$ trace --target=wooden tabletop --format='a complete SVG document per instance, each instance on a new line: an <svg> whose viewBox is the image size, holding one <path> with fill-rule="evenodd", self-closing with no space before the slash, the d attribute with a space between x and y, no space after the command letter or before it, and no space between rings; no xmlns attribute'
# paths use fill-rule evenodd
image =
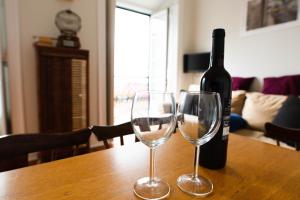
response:
<svg viewBox="0 0 300 200"><path fill-rule="evenodd" d="M7 200L111 200L139 199L133 195L133 184L138 178L148 175L149 149L140 142L132 145L120 147L62 160L6 172L0 174L0 200ZM277 199L290 200L300 199L300 153L256 141L238 135L230 135L227 167L221 170L208 170L200 167L200 174L210 178L214 184L214 192L209 196L202 199L235 200L273 200ZM156 159L156 174L172 185L170 199L181 200L197 198L183 193L176 185L176 180L179 175L192 172L193 170L194 147L186 141L178 133L173 135L169 141L157 150Z"/></svg>

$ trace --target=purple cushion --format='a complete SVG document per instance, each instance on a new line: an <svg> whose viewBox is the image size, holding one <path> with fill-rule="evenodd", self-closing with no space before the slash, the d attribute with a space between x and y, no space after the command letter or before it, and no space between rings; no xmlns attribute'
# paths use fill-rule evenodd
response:
<svg viewBox="0 0 300 200"><path fill-rule="evenodd" d="M244 90L248 91L254 79L254 77L242 78L244 77L232 77L232 90Z"/></svg>
<svg viewBox="0 0 300 200"><path fill-rule="evenodd" d="M300 75L296 75L288 77L290 89L290 95L292 95L299 96L300 94Z"/></svg>
<svg viewBox="0 0 300 200"><path fill-rule="evenodd" d="M289 95L293 95L297 96L300 95L300 75L289 75L291 76L274 77L270 77L264 78L263 90L261 91L265 94L270 94Z"/></svg>
<svg viewBox="0 0 300 200"><path fill-rule="evenodd" d="M263 84L263 88L262 93L267 94L274 94L283 95L287 95L289 91L287 81L285 78L279 77L267 77L269 78L264 78Z"/></svg>

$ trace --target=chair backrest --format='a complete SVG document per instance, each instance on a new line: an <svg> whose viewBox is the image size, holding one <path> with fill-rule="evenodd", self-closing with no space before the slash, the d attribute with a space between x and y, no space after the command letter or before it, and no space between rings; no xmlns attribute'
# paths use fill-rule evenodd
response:
<svg viewBox="0 0 300 200"><path fill-rule="evenodd" d="M272 138L277 140L277 145L279 145L279 141L287 142L291 142L295 143L296 150L299 151L300 149L300 129L292 129L278 126L274 124L270 123L266 123L265 126L266 132L265 136Z"/></svg>
<svg viewBox="0 0 300 200"><path fill-rule="evenodd" d="M91 129L92 131L95 135L98 141L103 141L106 149L110 148L111 147L108 142L107 140L110 139L118 137L120 137L120 141L121 145L124 145L124 140L123 136L131 134L135 133L134 132L131 123L132 122L128 122L117 125L107 126L93 126ZM137 141L137 139L134 140Z"/></svg>
<svg viewBox="0 0 300 200"><path fill-rule="evenodd" d="M107 149L111 147L108 142L107 140L113 138L120 137L120 141L121 145L124 145L124 140L123 136L131 134L135 133L134 132L131 122L127 122L118 125L108 126L94 126L91 128L92 132L97 136L98 141L103 141L104 143L105 148ZM137 123L138 124L141 131L150 131L150 125L159 125L158 129L162 128L163 124L169 123L172 118L168 117L160 118L156 118L152 117L154 118L140 118L133 120L133 124ZM135 142L140 141L135 136ZM174 134L176 131L176 129L174 129Z"/></svg>
<svg viewBox="0 0 300 200"><path fill-rule="evenodd" d="M164 124L170 123L170 122L172 119L172 117L158 117L146 118L140 117L142 118L136 118L133 122L133 124L135 124L139 125L140 130L143 131L150 131L150 126L157 125L159 126L158 129L161 129ZM174 130L174 134L176 132L175 128Z"/></svg>
<svg viewBox="0 0 300 200"><path fill-rule="evenodd" d="M10 160L14 160L14 158L22 158L23 161L27 161L27 157L29 153L39 152L49 150L53 150L53 152L57 149L65 147L70 147L75 146L75 149L73 151L73 155L78 155L78 146L84 144L89 145L89 140L91 133L90 129L86 128L86 129L77 130L72 132L56 133L44 133L16 134L1 136L0 139L0 171L2 171L16 168L25 166L29 163L20 163L16 164L16 167L12 165L6 166ZM50 160L55 160L53 153ZM2 169L1 164L5 165ZM15 161L12 162L15 163Z"/></svg>

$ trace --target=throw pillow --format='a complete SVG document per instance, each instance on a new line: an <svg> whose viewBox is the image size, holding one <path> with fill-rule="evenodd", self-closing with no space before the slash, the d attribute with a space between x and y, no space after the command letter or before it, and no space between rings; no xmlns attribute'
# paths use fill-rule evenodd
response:
<svg viewBox="0 0 300 200"><path fill-rule="evenodd" d="M289 95L293 95L296 96L300 95L300 75L292 75L294 76L289 76L285 78L288 80L289 86Z"/></svg>
<svg viewBox="0 0 300 200"><path fill-rule="evenodd" d="M270 94L289 95L293 95L297 96L300 95L300 75L289 75L291 76L274 77L270 77L264 78L263 88L262 92L265 94Z"/></svg>
<svg viewBox="0 0 300 200"><path fill-rule="evenodd" d="M236 113L240 115L241 115L244 104L246 97L246 91L242 90L238 90L236 91L232 91L232 95L231 110L232 113Z"/></svg>
<svg viewBox="0 0 300 200"><path fill-rule="evenodd" d="M288 98L283 104L275 118L274 117L273 123L277 125L282 127L291 128L300 129L300 121L298 117L300 116L300 99L296 97L292 96L289 96Z"/></svg>
<svg viewBox="0 0 300 200"><path fill-rule="evenodd" d="M265 130L264 125L267 122L271 122L274 118L281 107L283 103L287 98L287 96L279 95L266 95L261 93L255 92L251 93L247 93L246 95L246 99L242 113L243 118L247 121L248 125L253 129L264 131Z"/></svg>
<svg viewBox="0 0 300 200"><path fill-rule="evenodd" d="M244 90L248 91L254 79L254 77L245 78L243 77L232 77L232 90Z"/></svg>
<svg viewBox="0 0 300 200"><path fill-rule="evenodd" d="M246 128L247 127L247 123L240 115L233 113L230 116L230 132L234 132L240 129Z"/></svg>
<svg viewBox="0 0 300 200"><path fill-rule="evenodd" d="M190 86L189 84L188 91L200 91L200 84L191 84Z"/></svg>

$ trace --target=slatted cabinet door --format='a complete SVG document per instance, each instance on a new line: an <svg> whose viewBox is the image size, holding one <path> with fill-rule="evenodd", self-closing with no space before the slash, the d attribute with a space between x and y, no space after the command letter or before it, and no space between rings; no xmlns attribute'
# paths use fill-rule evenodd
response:
<svg viewBox="0 0 300 200"><path fill-rule="evenodd" d="M72 86L72 129L79 129L88 126L87 121L87 111L87 81L86 77L87 77L86 71L87 64L86 60L74 59L72 59L72 70L71 68Z"/></svg>
<svg viewBox="0 0 300 200"><path fill-rule="evenodd" d="M89 116L88 97L88 77L89 51L84 50L50 47L45 47L36 45L37 55L38 102L39 106L39 128L41 133L61 132L70 131L82 128L86 128L88 125Z"/></svg>

